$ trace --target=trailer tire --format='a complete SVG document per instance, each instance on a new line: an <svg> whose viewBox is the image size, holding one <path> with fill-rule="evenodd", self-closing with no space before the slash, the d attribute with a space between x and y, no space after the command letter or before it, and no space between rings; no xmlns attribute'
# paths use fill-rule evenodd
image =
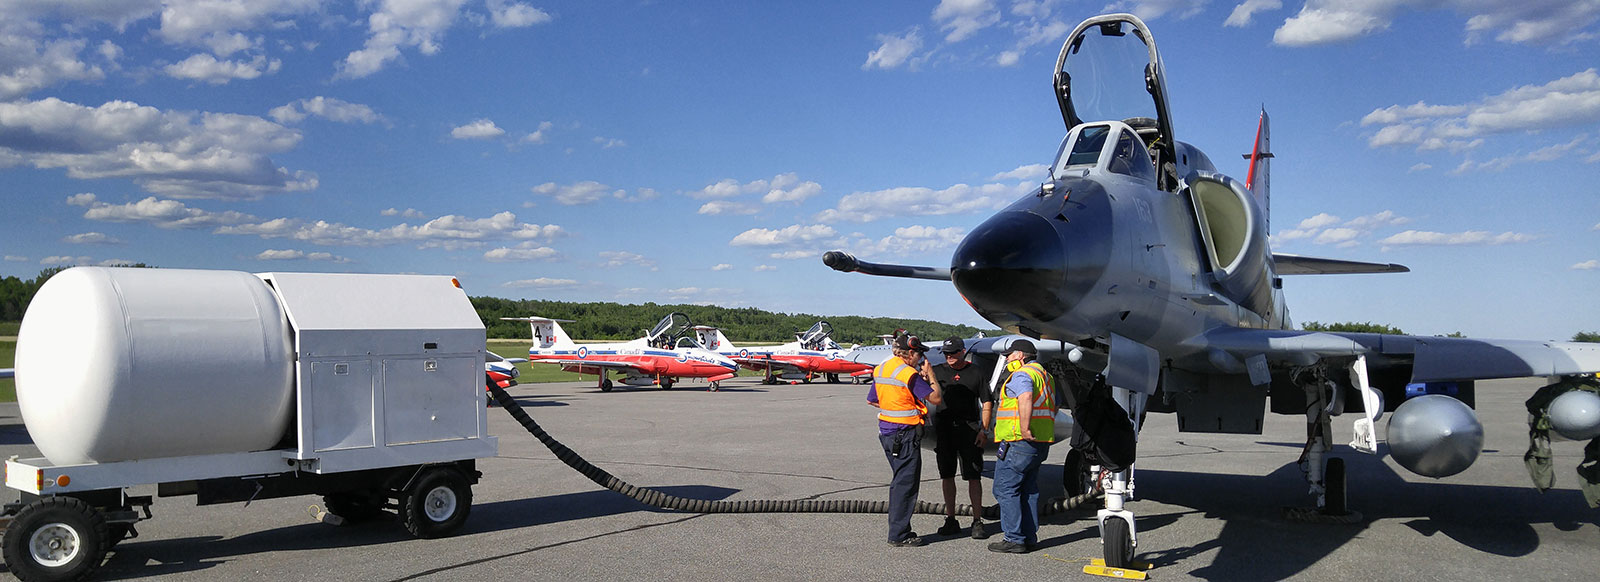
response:
<svg viewBox="0 0 1600 582"><path fill-rule="evenodd" d="M354 524L371 520L380 516L384 513L382 500L374 499L373 495L366 491L349 491L351 492L331 493L323 496L324 507L327 511L344 519L346 523Z"/></svg>
<svg viewBox="0 0 1600 582"><path fill-rule="evenodd" d="M399 495L399 514L406 529L417 538L435 538L450 535L464 524L470 512L472 497L470 486L464 476L454 468L442 467L432 467L423 470L422 474L411 487Z"/></svg>
<svg viewBox="0 0 1600 582"><path fill-rule="evenodd" d="M84 501L75 498L58 496L38 500L21 509L6 531L3 542L3 556L9 570L23 582L43 581L55 582L82 579L99 567L106 555L108 530L104 515Z"/></svg>

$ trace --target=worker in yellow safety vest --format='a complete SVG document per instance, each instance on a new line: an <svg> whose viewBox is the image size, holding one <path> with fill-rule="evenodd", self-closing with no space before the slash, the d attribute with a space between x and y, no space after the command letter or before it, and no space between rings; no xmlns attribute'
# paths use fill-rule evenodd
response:
<svg viewBox="0 0 1600 582"><path fill-rule="evenodd" d="M867 395L867 402L878 409L879 439L893 474L890 486L888 544L897 547L920 546L925 541L910 529L910 519L916 504L920 483L921 456L920 445L928 404L937 405L942 403L941 390L924 355L927 349L915 335L901 335L895 339L892 348L893 356L874 369L874 382Z"/></svg>
<svg viewBox="0 0 1600 582"><path fill-rule="evenodd" d="M999 507L1004 539L990 544L988 550L1004 553L1025 553L1033 550L1037 543L1039 490L1037 480L1040 467L1048 455L1050 444L1055 441L1054 420L1056 410L1053 378L1037 361L1037 350L1031 341L1017 338L1006 349L1006 365L1019 364L995 395L999 402L994 429L995 440L999 445L994 472L993 493Z"/></svg>

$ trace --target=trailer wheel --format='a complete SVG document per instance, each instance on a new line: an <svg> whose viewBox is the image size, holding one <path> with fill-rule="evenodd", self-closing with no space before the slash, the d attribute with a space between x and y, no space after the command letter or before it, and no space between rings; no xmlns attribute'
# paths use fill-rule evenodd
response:
<svg viewBox="0 0 1600 582"><path fill-rule="evenodd" d="M399 513L406 529L418 538L435 538L449 535L462 526L470 513L472 497L470 486L462 475L453 468L434 467L426 469L410 489L402 492L399 497Z"/></svg>
<svg viewBox="0 0 1600 582"><path fill-rule="evenodd" d="M371 520L383 514L383 504L381 500L376 500L370 492L364 491L353 491L351 492L332 493L323 496L324 507L329 512L345 519L347 523L357 523Z"/></svg>
<svg viewBox="0 0 1600 582"><path fill-rule="evenodd" d="M108 530L103 514L80 499L57 496L38 500L22 508L6 531L3 542L3 557L11 573L24 582L77 580L85 577L100 565L106 555Z"/></svg>

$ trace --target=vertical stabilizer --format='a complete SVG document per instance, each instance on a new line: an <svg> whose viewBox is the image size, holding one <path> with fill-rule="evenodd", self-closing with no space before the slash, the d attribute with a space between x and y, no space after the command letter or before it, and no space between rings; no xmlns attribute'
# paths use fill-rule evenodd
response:
<svg viewBox="0 0 1600 582"><path fill-rule="evenodd" d="M725 352L733 349L733 346L720 329L715 327L702 325L693 327L695 333L697 342L706 349L715 352Z"/></svg>
<svg viewBox="0 0 1600 582"><path fill-rule="evenodd" d="M1243 156L1250 161L1247 183L1252 196L1258 205L1266 222L1266 228L1270 232L1270 161L1273 156L1270 150L1270 139L1269 116L1263 107L1260 117L1257 134L1252 152Z"/></svg>
<svg viewBox="0 0 1600 582"><path fill-rule="evenodd" d="M570 322L570 320L560 320L538 317L528 317L524 318L500 318L507 321L521 321L530 323L533 341L532 349L540 350L555 349L576 349L577 345L566 333L558 323L563 322Z"/></svg>

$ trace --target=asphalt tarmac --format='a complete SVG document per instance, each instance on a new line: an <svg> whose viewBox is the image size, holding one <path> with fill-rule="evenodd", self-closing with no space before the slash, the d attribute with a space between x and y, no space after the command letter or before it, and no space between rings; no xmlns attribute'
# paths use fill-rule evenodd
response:
<svg viewBox="0 0 1600 582"><path fill-rule="evenodd" d="M690 514L657 510L600 488L564 465L498 408L489 410L491 432L500 437L500 456L481 461L472 514L462 533L446 539L417 540L390 520L338 527L312 521L307 509L321 500L310 496L196 508L192 497L158 498L138 537L119 544L95 576L102 580L770 580L1093 580L1080 569L1101 551L1091 511L1079 511L1043 519L1040 550L1022 556L988 553L985 541L932 535L942 518L916 515L912 526L933 542L917 549L886 546L886 517L875 514ZM1600 510L1587 508L1576 486L1582 443L1556 442L1557 488L1541 495L1531 487L1521 459L1527 445L1524 400L1542 381L1530 379L1479 383L1478 408L1486 428L1485 450L1473 468L1442 481L1411 475L1392 461L1337 448L1349 465L1349 504L1366 518L1352 526L1285 522L1281 508L1311 503L1295 461L1303 444L1304 418L1269 414L1264 435L1178 434L1173 415L1151 415L1142 438L1137 478L1138 558L1155 564L1152 580L1565 580L1592 580L1600 568ZM706 499L886 499L889 474L862 386L846 384L759 385L754 378L738 378L709 393L701 382L684 382L670 391L623 388L603 394L590 383L523 385L510 391L545 429L585 458L628 482L687 497ZM37 456L14 404L0 405L0 455ZM1063 450L1054 450L1040 478L1045 497L1059 494ZM921 499L942 500L931 452L926 457ZM1348 442L1352 416L1335 418L1335 438Z"/></svg>

